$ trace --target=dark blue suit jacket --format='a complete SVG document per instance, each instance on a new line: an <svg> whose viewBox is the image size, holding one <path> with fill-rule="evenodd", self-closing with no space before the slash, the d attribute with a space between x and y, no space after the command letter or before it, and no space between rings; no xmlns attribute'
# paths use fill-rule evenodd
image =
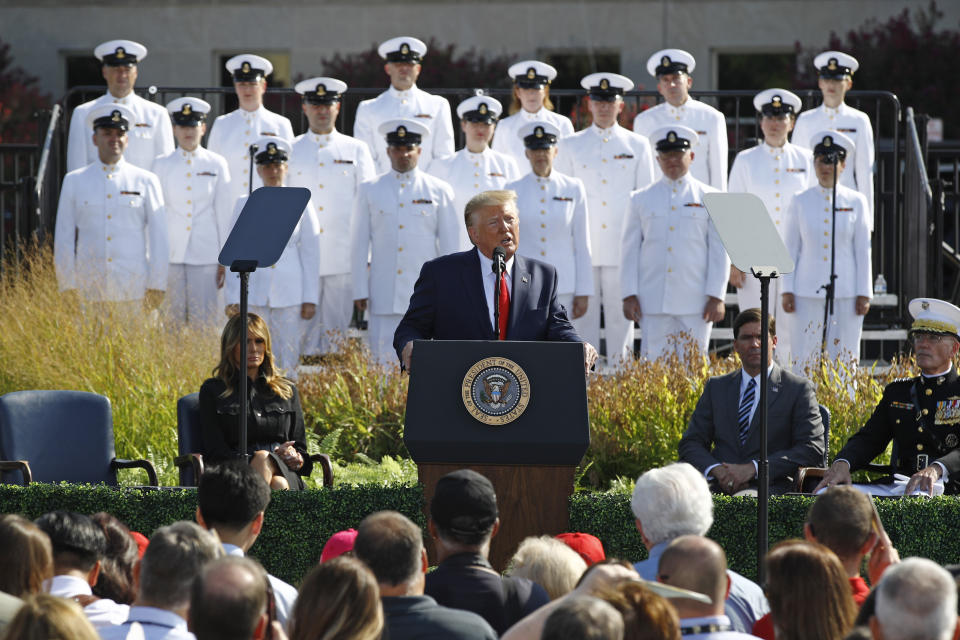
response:
<svg viewBox="0 0 960 640"><path fill-rule="evenodd" d="M478 249L450 254L431 260L423 265L407 310L396 331L393 343L398 355L408 341L418 339L461 340L496 340L497 336L491 323L488 302L484 293ZM557 299L557 275L554 266L515 254L513 261L511 295L507 339L521 341L582 341L568 319L567 312Z"/></svg>

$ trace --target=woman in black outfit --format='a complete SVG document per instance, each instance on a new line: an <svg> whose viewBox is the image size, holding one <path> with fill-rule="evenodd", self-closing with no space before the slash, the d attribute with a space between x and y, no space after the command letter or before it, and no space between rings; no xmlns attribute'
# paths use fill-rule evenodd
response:
<svg viewBox="0 0 960 640"><path fill-rule="evenodd" d="M307 454L304 423L298 392L293 383L276 372L268 326L259 315L248 313L246 373L250 379L246 404L248 431L246 449L252 467L261 473L272 489L303 489L304 483L301 476L310 476L312 462ZM238 367L243 329L241 318L238 314L228 320L221 337L221 358L211 377L204 382L199 393L199 399L205 460L213 463L236 458L238 451L239 408L238 393Z"/></svg>

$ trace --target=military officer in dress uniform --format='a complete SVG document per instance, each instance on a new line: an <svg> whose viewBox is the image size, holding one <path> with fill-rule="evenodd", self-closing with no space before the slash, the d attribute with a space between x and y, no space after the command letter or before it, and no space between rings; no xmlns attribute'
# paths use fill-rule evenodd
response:
<svg viewBox="0 0 960 640"><path fill-rule="evenodd" d="M515 160L505 154L492 150L489 146L502 108L498 100L488 96L478 95L466 99L458 105L457 112L466 140L466 146L453 155L437 159L431 164L430 173L449 183L453 187L455 195L454 207L458 214L463 213L467 202L478 193L490 190L501 190L506 183L519 179L522 175ZM473 246L467 235L466 226L461 226L460 249L467 250Z"/></svg>
<svg viewBox="0 0 960 640"><path fill-rule="evenodd" d="M520 129L518 136L523 142L531 171L519 180L507 184L505 189L516 191L520 222L519 226L520 236L526 239L521 254L553 265L557 271L557 299L568 310L571 320L585 315L594 291L590 245L590 223L585 191L582 181L554 170L554 162L558 154L559 129L547 122L533 122Z"/></svg>
<svg viewBox="0 0 960 640"><path fill-rule="evenodd" d="M399 118L381 123L380 134L385 138L392 169L373 180L360 184L351 226L352 270L354 304L361 312L369 308L369 342L374 358L385 367L397 359L392 344L394 333L408 306L418 274L424 262L458 250L462 216L455 211L453 190L450 185L418 168L422 142L432 133L420 120Z"/></svg>
<svg viewBox="0 0 960 640"><path fill-rule="evenodd" d="M781 237L785 239L787 210L793 194L816 185L811 152L806 148L790 143L788 137L803 104L798 96L783 89L775 88L762 91L755 96L753 103L760 119L763 140L754 147L738 153L730 173L728 191L732 193L753 193L762 200ZM781 364L789 367L791 350L790 339L789 314L783 313L777 302L780 298L782 280L778 278L770 281L770 314L775 317L778 330L777 357ZM731 267L730 282L737 290L739 309L760 308L760 281L751 274L746 274L735 267Z"/></svg>
<svg viewBox="0 0 960 640"><path fill-rule="evenodd" d="M98 150L91 140L87 123L87 116L91 110L103 105L118 104L125 106L133 114L127 136L129 141L124 156L125 161L150 171L155 158L173 150L174 142L168 114L162 106L136 95L134 89L138 73L138 63L147 56L147 48L140 44L129 40L112 40L95 47L94 54L102 63L102 74L107 83L107 93L99 98L80 105L72 112L67 149L67 172L82 168L98 159Z"/></svg>
<svg viewBox="0 0 960 640"><path fill-rule="evenodd" d="M267 86L266 77L272 73L273 65L265 58L249 54L242 54L230 58L226 63L226 69L232 73L239 106L235 111L217 117L213 123L208 141L208 149L223 156L227 161L231 177L230 189L233 200L248 194L263 185L257 171L251 176L250 159L250 146L262 136L274 136L289 142L294 139L292 126L287 117L271 112L262 105Z"/></svg>
<svg viewBox="0 0 960 640"><path fill-rule="evenodd" d="M147 308L156 308L161 303L167 283L168 259L168 238L160 183L154 174L124 160L123 155L128 139L128 132L137 120L136 114L122 105L105 104L86 112L87 125L98 153L97 161L67 174L62 184L55 227L54 258L59 286L62 291L78 291L88 300L99 302L121 302L142 301Z"/></svg>
<svg viewBox="0 0 960 640"><path fill-rule="evenodd" d="M219 252L226 239L235 200L231 199L229 187L230 173L224 158L203 148L200 142L206 130L206 120L211 108L207 102L193 97L182 97L167 104L173 123L178 149L156 159L154 169L163 190L170 247L170 266L167 291L167 313L174 323L195 325L214 322L219 306L218 295L224 281L224 270L218 263Z"/></svg>
<svg viewBox="0 0 960 640"><path fill-rule="evenodd" d="M816 363L824 346L830 359L843 358L858 363L863 320L869 308L872 295L871 262L871 244L866 200L862 194L841 184L836 184L835 228L833 198L834 175L841 177L845 168L847 154L855 148L853 141L837 131L821 131L812 142L815 171L819 184L794 195L788 210L785 244L796 265L794 272L782 276L782 310L794 316L790 321L792 353L796 366L803 367ZM825 297L825 285L834 286L833 314L827 321L826 344L822 346ZM831 267L838 278L831 284Z"/></svg>
<svg viewBox="0 0 960 640"><path fill-rule="evenodd" d="M390 79L391 86L376 98L362 101L357 108L353 135L367 144L372 153L378 174L390 171L392 164L387 152L387 147L379 133L379 126L386 121L399 118L415 119L430 131L425 146L421 147L419 163L420 170L427 170L434 159L454 154L454 141L450 105L445 98L428 93L415 86L421 70L421 60L428 50L426 46L420 39L404 36L390 39L380 45L377 52L386 62L384 68Z"/></svg>
<svg viewBox="0 0 960 640"><path fill-rule="evenodd" d="M548 122L560 132L560 138L574 134L573 125L569 118L555 112L553 104L550 99L549 89L551 82L557 77L557 70L550 65L536 60L524 60L511 65L507 71L514 84L512 101L508 111L510 115L500 121L492 146L494 150L508 155L514 158L519 167L525 167L527 163L522 137L517 136L520 129L533 122Z"/></svg>
<svg viewBox="0 0 960 640"><path fill-rule="evenodd" d="M302 336L302 320L310 321L315 315L318 296L319 244L319 226L313 204L309 202L277 263L268 268L257 269L249 276L248 299L249 311L263 317L270 327L274 351L287 378L296 379ZM288 171L288 161L292 151L290 143L280 138L266 136L255 141L257 149L255 156L256 170L264 186L284 187ZM230 273L226 283L227 316L239 313L240 289L238 275ZM230 224L232 229L249 197L243 195L236 203Z"/></svg>
<svg viewBox="0 0 960 640"><path fill-rule="evenodd" d="M626 318L640 322L642 343L641 356L654 359L673 351L683 356L683 344L670 344L667 337L687 334L705 354L712 325L724 317L724 295L728 277L729 259L703 203L703 194L718 191L692 176L690 171L698 144L697 133L688 127L676 125L664 127L653 132L650 139L655 145L662 177L651 185L632 194L624 226L621 254L621 291L624 296L623 311Z"/></svg>
<svg viewBox="0 0 960 640"><path fill-rule="evenodd" d="M588 105L593 121L591 126L560 141L557 168L563 173L580 179L584 183L590 215L590 234L595 296L584 315L573 322L579 334L592 344L600 345L600 308L603 303L608 362L615 365L633 355L633 322L623 317L620 289L620 247L624 216L629 204L630 193L653 182L653 153L647 139L620 126L617 120L624 107L623 94L635 86L629 78L613 73L594 73L583 78L580 85L589 92Z"/></svg>
<svg viewBox="0 0 960 640"><path fill-rule="evenodd" d="M316 77L299 82L294 89L303 96L302 107L309 124L309 130L294 140L288 185L310 189L312 202L318 216L320 245L318 313L305 330L303 352L309 355L319 355L333 351L332 331L346 337L353 309L350 244L350 223L360 183L375 177L375 169L369 149L365 143L337 131L335 127L341 104L341 97L348 85L336 78Z"/></svg>
<svg viewBox="0 0 960 640"><path fill-rule="evenodd" d="M845 96L853 84L852 77L860 65L851 55L836 51L826 51L815 57L814 64L819 74L818 85L822 93L823 103L816 108L806 111L798 117L793 137L796 144L807 145L817 131L830 130L842 133L852 140L856 146L856 154L848 154L847 161L853 169L844 173L841 183L862 193L867 200L869 215L869 226L872 233L874 222L874 136L871 121L867 114L844 103Z"/></svg>
<svg viewBox="0 0 960 640"><path fill-rule="evenodd" d="M881 400L864 426L848 440L816 489L851 482L851 472L864 468L872 459L884 451L892 439L895 443L896 459L891 460L896 472L910 477L903 495L911 495L915 490L932 493L934 481L942 480L947 494L960 493L960 379L953 364L960 347L960 309L950 303L930 298L916 298L909 303L909 310L914 320L908 335L921 373L916 377L894 381L885 388Z"/></svg>
<svg viewBox="0 0 960 640"><path fill-rule="evenodd" d="M636 115L633 127L635 132L652 138L652 132L665 126L682 125L694 130L700 142L693 150L696 158L690 170L691 175L698 180L721 191L726 190L728 169L728 146L725 118L720 111L688 96L693 82L691 74L696 64L693 56L685 51L677 49L665 49L655 53L648 59L647 68L649 74L657 78L657 90L666 101Z"/></svg>

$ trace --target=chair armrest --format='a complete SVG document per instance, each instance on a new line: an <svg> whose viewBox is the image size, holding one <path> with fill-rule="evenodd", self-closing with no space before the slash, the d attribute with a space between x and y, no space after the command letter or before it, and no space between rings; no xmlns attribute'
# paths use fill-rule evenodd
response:
<svg viewBox="0 0 960 640"><path fill-rule="evenodd" d="M113 458L111 461L110 466L112 470L122 469L139 468L143 469L147 472L148 478L148 485L156 487L159 486L158 477L153 465L147 460L130 460Z"/></svg>
<svg viewBox="0 0 960 640"><path fill-rule="evenodd" d="M193 471L195 482L199 483L199 479L204 473L205 467L202 454L196 453L188 453L175 457L174 462L178 469L181 469L186 466L191 466Z"/></svg>
<svg viewBox="0 0 960 640"><path fill-rule="evenodd" d="M812 488L816 486L826 473L827 469L816 467L800 467L798 470L795 485L795 491L799 493L812 493ZM813 485L807 489L808 481L817 480L816 484L809 482Z"/></svg>
<svg viewBox="0 0 960 640"><path fill-rule="evenodd" d="M0 471L20 471L23 478L23 484L27 485L33 482L32 473L28 461L24 460L17 460L15 461L0 461Z"/></svg>
<svg viewBox="0 0 960 640"><path fill-rule="evenodd" d="M323 486L328 487L332 487L334 482L332 466L329 455L321 453L319 454L313 454L308 457L316 464L319 463L322 469L323 475Z"/></svg>

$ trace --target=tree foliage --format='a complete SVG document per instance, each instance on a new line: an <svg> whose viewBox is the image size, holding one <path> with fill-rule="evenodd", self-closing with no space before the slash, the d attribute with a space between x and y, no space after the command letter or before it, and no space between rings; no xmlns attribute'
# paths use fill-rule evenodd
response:
<svg viewBox="0 0 960 640"><path fill-rule="evenodd" d="M0 40L0 142L32 142L38 140L38 121L35 115L38 111L50 109L52 102L51 96L41 92L37 86L38 78L29 74L19 66L15 66L14 59L10 51L10 45Z"/></svg>

